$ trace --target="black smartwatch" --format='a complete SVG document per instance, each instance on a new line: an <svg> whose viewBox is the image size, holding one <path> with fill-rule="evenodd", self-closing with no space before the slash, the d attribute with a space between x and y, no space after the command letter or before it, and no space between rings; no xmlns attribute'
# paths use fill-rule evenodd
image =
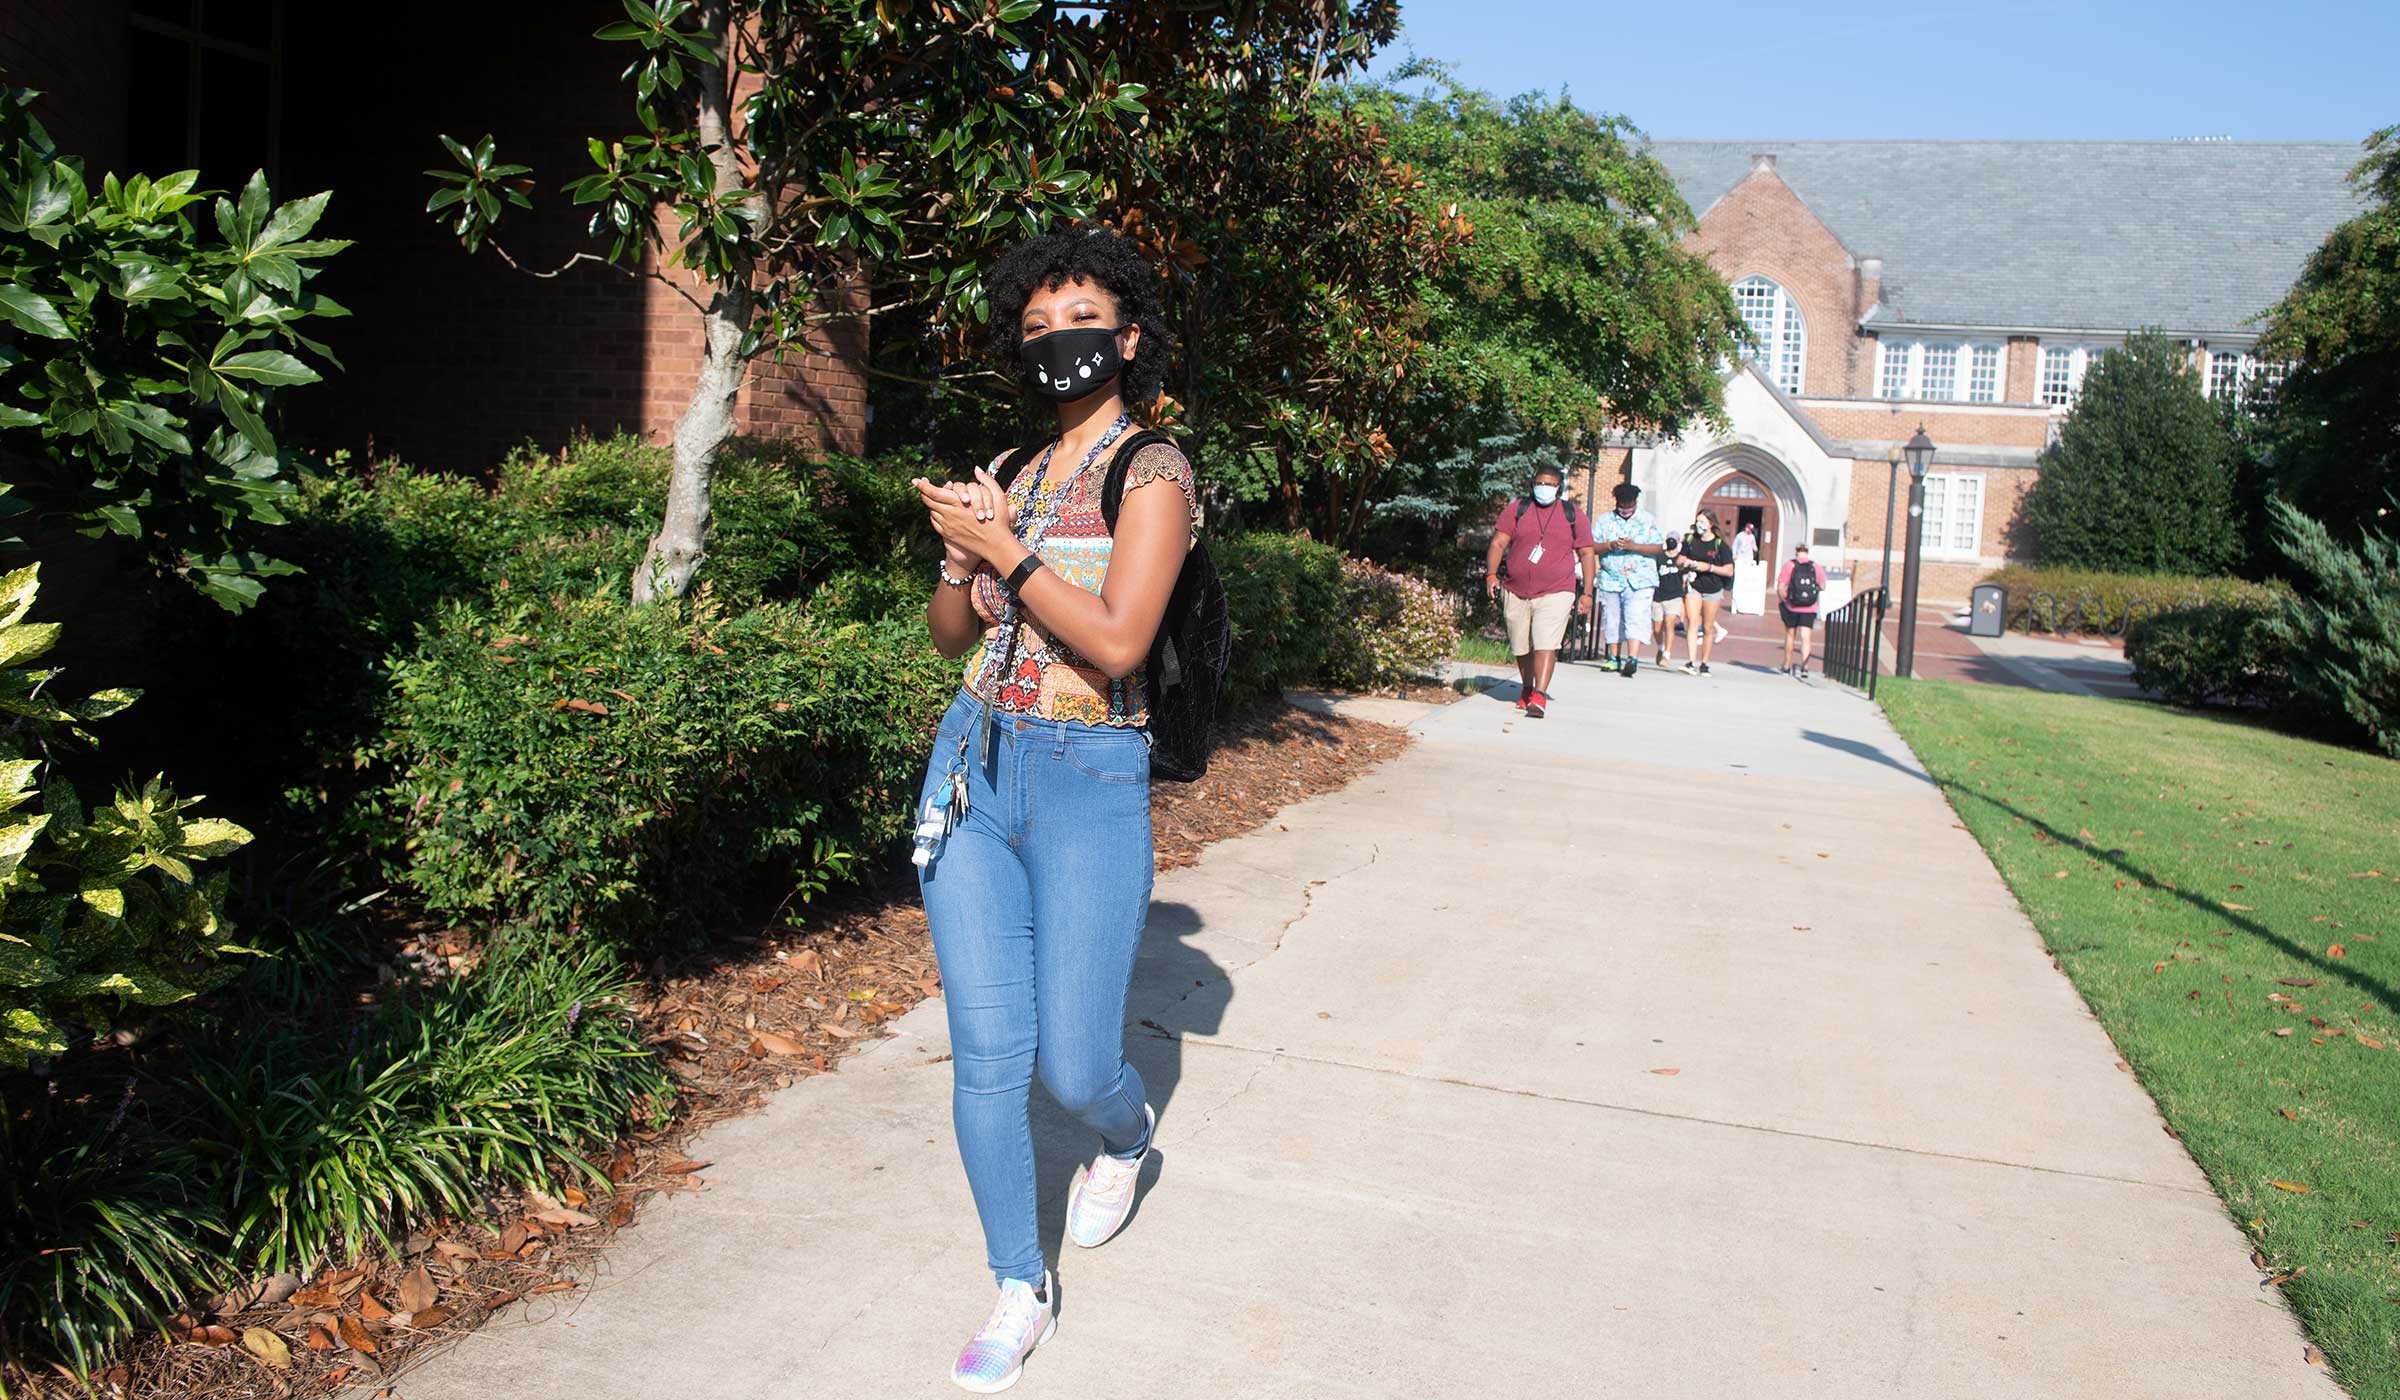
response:
<svg viewBox="0 0 2400 1400"><path fill-rule="evenodd" d="M1010 573L1003 582L1003 587L1010 596L1015 596L1024 584L1042 565L1042 560L1038 555L1029 553Z"/></svg>

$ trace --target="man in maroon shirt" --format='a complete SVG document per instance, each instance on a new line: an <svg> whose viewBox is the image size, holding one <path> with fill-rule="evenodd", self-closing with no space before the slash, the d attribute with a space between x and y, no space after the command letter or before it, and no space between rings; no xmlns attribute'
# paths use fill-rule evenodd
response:
<svg viewBox="0 0 2400 1400"><path fill-rule="evenodd" d="M1487 594L1501 598L1511 647L1519 667L1522 684L1519 706L1532 719L1545 715L1556 655L1572 615L1577 589L1577 558L1584 580L1597 577L1597 554L1588 516L1560 499L1563 472L1547 465L1536 472L1530 497L1515 499L1502 506L1487 555Z"/></svg>

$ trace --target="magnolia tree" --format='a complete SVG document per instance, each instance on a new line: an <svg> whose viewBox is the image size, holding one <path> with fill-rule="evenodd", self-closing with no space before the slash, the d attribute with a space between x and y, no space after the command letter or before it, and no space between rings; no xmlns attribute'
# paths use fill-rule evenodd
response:
<svg viewBox="0 0 2400 1400"><path fill-rule="evenodd" d="M1010 242L1122 202L1122 169L1159 151L1156 87L1192 93L1329 70L1359 58L1391 32L1392 0L1203 0L1160 6L1100 0L624 0L627 18L599 30L600 40L628 45L633 134L589 139L592 169L567 186L616 264L667 280L680 268L699 283L691 297L706 331L695 391L674 432L672 475L663 520L633 584L636 601L683 594L707 552L712 469L734 429L734 401L751 362L798 349L815 326L856 312L844 293L863 284L869 316L915 315L945 352L932 355L934 377L971 377L965 346L988 317L983 272ZM457 162L429 203L471 251L490 241L508 206L529 206L530 170L501 161L489 136L474 146L447 142Z"/></svg>

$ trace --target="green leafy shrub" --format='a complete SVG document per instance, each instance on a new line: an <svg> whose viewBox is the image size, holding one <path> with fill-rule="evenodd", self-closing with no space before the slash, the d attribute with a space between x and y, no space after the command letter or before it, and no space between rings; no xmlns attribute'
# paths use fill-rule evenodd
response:
<svg viewBox="0 0 2400 1400"><path fill-rule="evenodd" d="M158 777L87 814L72 785L55 779L36 791L36 779L53 744L90 737L80 725L120 711L137 697L117 690L65 705L43 693L56 672L28 667L55 646L61 626L23 621L38 594L38 566L28 566L0 578L0 710L12 718L0 735L0 1066L23 1066L32 1054L54 1055L68 1048L67 1023L103 1029L125 1005L159 1006L181 1001L234 974L224 956L251 952L233 943L222 913L226 876L200 877L197 865L247 844L250 834L231 822L188 815L197 799L177 799Z"/></svg>
<svg viewBox="0 0 2400 1400"><path fill-rule="evenodd" d="M2290 654L2294 681L2314 702L2356 724L2384 753L2400 758L2400 545L2388 534L2368 533L2356 549L2334 538L2324 525L2279 499L2271 505L2279 545L2305 580L2302 593L2286 601L2270 628L2273 636Z"/></svg>
<svg viewBox="0 0 2400 1400"><path fill-rule="evenodd" d="M292 571L261 548L293 490L272 426L274 390L322 377L293 350L332 357L293 327L305 318L344 315L342 307L308 289L322 260L348 244L307 238L331 197L324 193L276 207L262 173L212 207L215 240L202 235L189 211L204 200L195 170L159 178L105 176L95 198L79 160L61 154L27 111L33 92L0 88L0 315L14 330L0 354L0 444L12 486L0 489L1 514L30 508L90 535L121 535L224 607L240 611L262 595L263 579Z"/></svg>
<svg viewBox="0 0 2400 1400"><path fill-rule="evenodd" d="M1334 637L1343 604L1343 557L1339 551L1301 535L1262 531L1212 541L1211 547L1226 590L1234 643L1227 685L1237 691L1273 691L1311 681L1322 667Z"/></svg>
<svg viewBox="0 0 2400 1400"><path fill-rule="evenodd" d="M2289 653L2268 630L2279 610L2252 602L2227 602L2180 608L2137 621L2126 636L2126 652L2136 683L2173 703L2193 707L2224 705L2270 707L2288 704L2294 698Z"/></svg>
<svg viewBox="0 0 2400 1400"><path fill-rule="evenodd" d="M910 564L893 564L878 569L854 568L837 571L810 595L810 609L821 617L867 622L890 619L920 621L935 585L931 570Z"/></svg>
<svg viewBox="0 0 2400 1400"><path fill-rule="evenodd" d="M1357 690L1393 685L1432 671L1456 652L1464 609L1461 599L1422 580L1388 570L1366 559L1344 560L1343 600L1321 674L1328 683Z"/></svg>
<svg viewBox="0 0 2400 1400"><path fill-rule="evenodd" d="M2090 372L2022 508L2036 560L2045 567L2211 575L2235 566L2243 553L2234 501L2236 443L2222 409L2202 396L2185 349L2160 334L2144 332L2102 357Z"/></svg>
<svg viewBox="0 0 2400 1400"><path fill-rule="evenodd" d="M2131 620L2201 605L2221 605L2262 609L2275 607L2287 591L2279 585L2221 576L2200 577L2155 573L2130 573L2011 565L1986 576L1983 582L2000 584L2008 590L2009 627L2020 630L2062 630L2071 625L2084 631L2123 633ZM2035 599L2038 594L2050 595L2036 611Z"/></svg>
<svg viewBox="0 0 2400 1400"><path fill-rule="evenodd" d="M955 667L932 650L918 621L830 624L791 604L767 603L728 618L711 601L629 608L620 594L526 603L500 613L455 604L396 667L388 737L362 758L388 763L392 778L373 804L371 827L392 856L392 872L438 912L655 944L728 909L763 876L794 878L806 894L903 831L926 741L955 690Z"/></svg>

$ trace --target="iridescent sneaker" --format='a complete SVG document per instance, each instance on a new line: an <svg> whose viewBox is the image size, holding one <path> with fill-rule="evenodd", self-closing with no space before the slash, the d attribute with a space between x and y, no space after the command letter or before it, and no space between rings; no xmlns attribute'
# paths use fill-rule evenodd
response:
<svg viewBox="0 0 2400 1400"><path fill-rule="evenodd" d="M1145 1103L1145 1146L1141 1155L1124 1161L1102 1152L1077 1176L1068 1201L1066 1234L1078 1247L1093 1248L1104 1244L1121 1229L1133 1205L1140 1168L1151 1150L1149 1144L1155 1129L1155 1110Z"/></svg>
<svg viewBox="0 0 2400 1400"><path fill-rule="evenodd" d="M1020 1280L1009 1280L1001 1284L999 1298L987 1320L962 1351L953 1366L952 1380L963 1389L983 1395L1008 1390L1021 1376L1024 1356L1055 1333L1055 1295L1051 1275L1046 1271L1041 1292Z"/></svg>

